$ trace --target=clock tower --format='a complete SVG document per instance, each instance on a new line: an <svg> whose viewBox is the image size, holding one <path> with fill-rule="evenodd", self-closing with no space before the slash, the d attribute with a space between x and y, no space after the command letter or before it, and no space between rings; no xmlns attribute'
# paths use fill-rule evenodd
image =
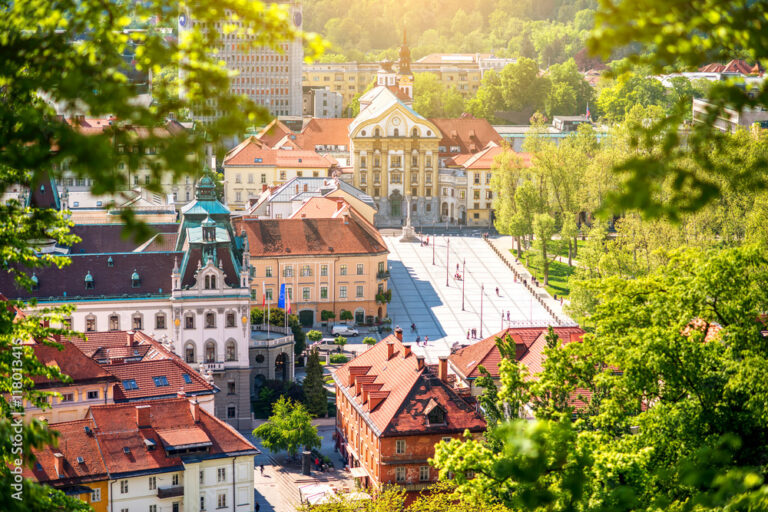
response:
<svg viewBox="0 0 768 512"><path fill-rule="evenodd" d="M407 44L407 36L406 31L404 28L403 43L399 51L399 56L397 80L398 89L411 100L413 99L413 85L414 77L411 68L411 57L409 48Z"/></svg>

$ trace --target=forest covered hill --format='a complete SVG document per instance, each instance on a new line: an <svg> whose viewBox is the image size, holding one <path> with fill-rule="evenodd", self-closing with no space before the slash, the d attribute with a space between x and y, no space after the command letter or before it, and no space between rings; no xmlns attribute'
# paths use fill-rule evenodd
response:
<svg viewBox="0 0 768 512"><path fill-rule="evenodd" d="M321 34L334 45L321 60L328 61L369 61L395 57L405 29L414 60L430 53L463 52L491 52L500 57L527 57L535 59L543 67L564 62L581 51L588 31L592 26L597 0L360 0L353 2L346 0L303 0L305 28Z"/></svg>

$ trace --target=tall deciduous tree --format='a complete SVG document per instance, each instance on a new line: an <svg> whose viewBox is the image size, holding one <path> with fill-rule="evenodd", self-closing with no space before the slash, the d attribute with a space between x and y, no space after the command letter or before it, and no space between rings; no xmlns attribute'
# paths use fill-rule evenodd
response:
<svg viewBox="0 0 768 512"><path fill-rule="evenodd" d="M535 237L534 247L536 248L536 255L542 269L544 278L544 284L548 286L550 259L550 245L552 240L552 236L556 233L556 228L555 219L549 215L545 214L537 214L534 219L533 226Z"/></svg>
<svg viewBox="0 0 768 512"><path fill-rule="evenodd" d="M446 87L434 73L419 73L415 75L413 89L413 94L414 98L413 107L419 114L429 118L450 118L457 117L463 113L464 109L464 99L455 87Z"/></svg>
<svg viewBox="0 0 768 512"><path fill-rule="evenodd" d="M294 457L300 449L309 449L321 446L321 441L316 427L311 424L312 417L308 410L299 402L294 402L282 395L273 406L272 414L266 423L262 424L253 431L254 437L258 438L267 449L274 453L285 450Z"/></svg>

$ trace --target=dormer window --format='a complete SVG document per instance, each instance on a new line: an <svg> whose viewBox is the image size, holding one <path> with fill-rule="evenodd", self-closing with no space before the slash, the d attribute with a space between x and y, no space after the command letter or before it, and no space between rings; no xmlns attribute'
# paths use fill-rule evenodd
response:
<svg viewBox="0 0 768 512"><path fill-rule="evenodd" d="M135 268L131 276L131 278L132 288L136 288L140 287L141 281L140 277Z"/></svg>
<svg viewBox="0 0 768 512"><path fill-rule="evenodd" d="M86 289L93 289L94 287L94 279L90 271L88 271L84 279Z"/></svg>
<svg viewBox="0 0 768 512"><path fill-rule="evenodd" d="M202 227L203 242L214 242L216 238L215 229L216 231L216 223L208 215L201 225Z"/></svg>
<svg viewBox="0 0 768 512"><path fill-rule="evenodd" d="M32 286L32 290L39 290L39 280L35 273L33 273L32 277L31 275Z"/></svg>
<svg viewBox="0 0 768 512"><path fill-rule="evenodd" d="M107 261L107 266L110 267L114 267L114 261L112 257L110 256Z"/></svg>
<svg viewBox="0 0 768 512"><path fill-rule="evenodd" d="M424 410L424 414L427 416L427 421L428 425L442 425L446 424L446 412L434 399L430 399L429 403L427 405Z"/></svg>
<svg viewBox="0 0 768 512"><path fill-rule="evenodd" d="M204 288L207 289L216 289L216 276L214 275L206 275L204 279Z"/></svg>

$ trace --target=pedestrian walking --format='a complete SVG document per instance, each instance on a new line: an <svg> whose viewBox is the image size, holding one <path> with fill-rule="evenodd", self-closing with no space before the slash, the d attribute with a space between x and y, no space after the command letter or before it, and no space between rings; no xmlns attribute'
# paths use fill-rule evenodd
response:
<svg viewBox="0 0 768 512"><path fill-rule="evenodd" d="M507 320L509 323L510 319L510 310L508 310L507 313Z"/></svg>
<svg viewBox="0 0 768 512"><path fill-rule="evenodd" d="M467 340L471 339L470 338L470 329L468 329L467 334Z"/></svg>
<svg viewBox="0 0 768 512"><path fill-rule="evenodd" d="M416 339L417 346L421 345L420 344L421 339L420 336L417 336Z"/></svg>
<svg viewBox="0 0 768 512"><path fill-rule="evenodd" d="M257 502L256 501L255 508L255 512L259 512L260 510L260 504Z"/></svg>
<svg viewBox="0 0 768 512"><path fill-rule="evenodd" d="M416 327L415 323L412 323L411 325L411 329L414 333L416 331Z"/></svg>
<svg viewBox="0 0 768 512"><path fill-rule="evenodd" d="M499 288L497 287L495 288L496 294L498 297L499 295Z"/></svg>
<svg viewBox="0 0 768 512"><path fill-rule="evenodd" d="M262 477L264 473L264 466L262 463L260 466L260 470Z"/></svg>
<svg viewBox="0 0 768 512"><path fill-rule="evenodd" d="M429 340L428 336L425 336L424 341L424 346L426 347Z"/></svg>

